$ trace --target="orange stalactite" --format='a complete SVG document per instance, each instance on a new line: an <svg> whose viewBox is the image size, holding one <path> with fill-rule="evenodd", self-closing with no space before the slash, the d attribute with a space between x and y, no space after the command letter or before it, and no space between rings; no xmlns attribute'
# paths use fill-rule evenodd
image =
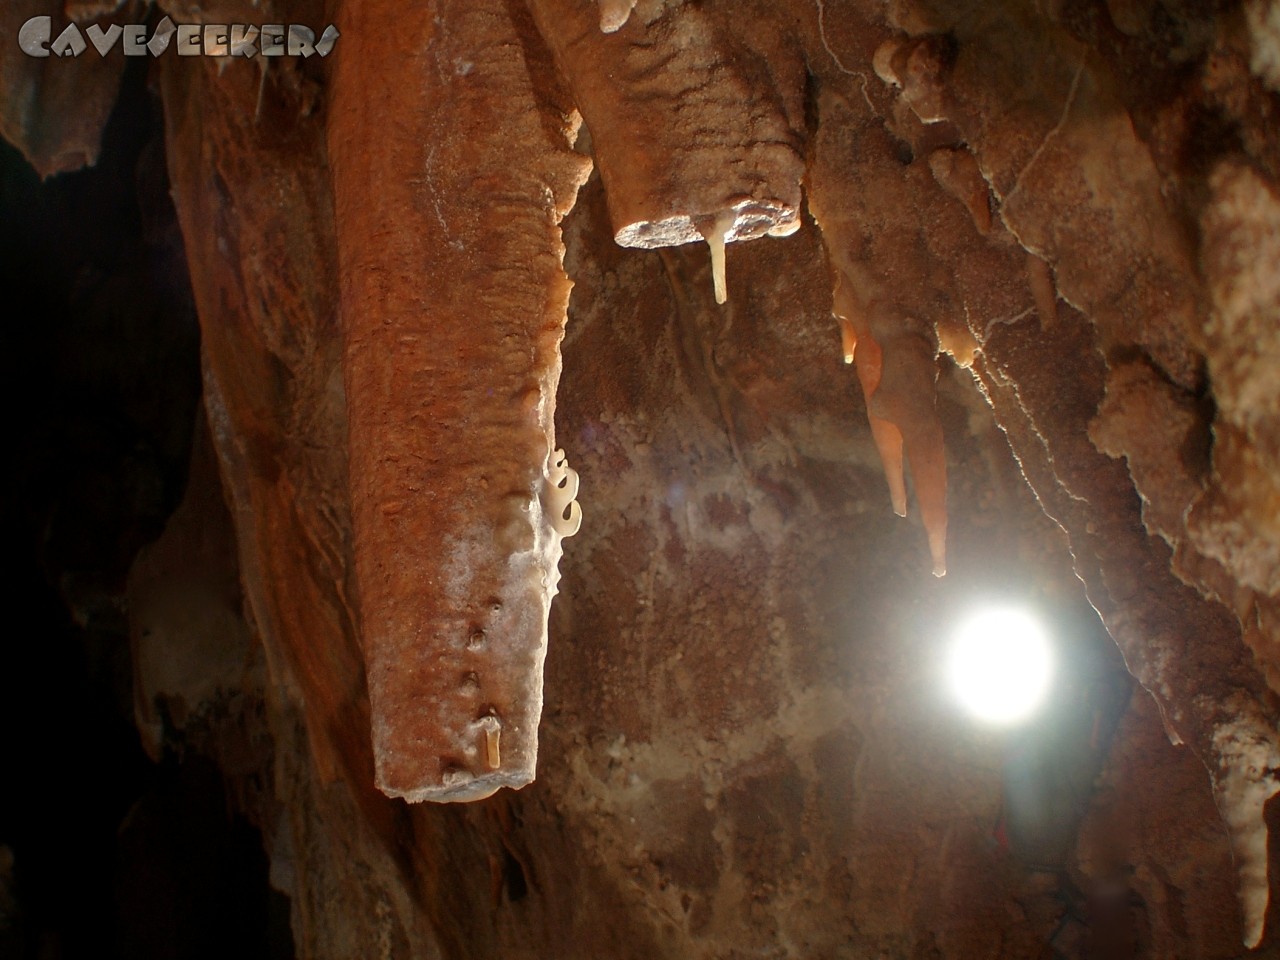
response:
<svg viewBox="0 0 1280 960"><path fill-rule="evenodd" d="M904 461L909 468L928 539L935 576L944 576L947 516L945 450L942 432L934 410L933 355L926 341L912 334L888 338L883 344L873 335L866 305L860 304L852 285L837 271L833 296L833 311L840 326L845 359L853 361L863 393L869 423L883 467L894 513L906 517L907 507Z"/></svg>

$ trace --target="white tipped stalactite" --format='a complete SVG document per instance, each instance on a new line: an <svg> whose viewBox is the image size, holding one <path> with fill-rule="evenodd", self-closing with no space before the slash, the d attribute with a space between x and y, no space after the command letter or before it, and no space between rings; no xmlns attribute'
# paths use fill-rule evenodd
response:
<svg viewBox="0 0 1280 960"><path fill-rule="evenodd" d="M1244 924L1244 944L1251 949L1261 943L1269 901L1268 862L1268 831L1264 816L1265 804L1280 788L1274 773L1280 769L1280 751L1274 734L1261 720L1242 719L1236 722L1220 725L1214 732L1214 744L1221 766L1215 778L1215 798L1230 835Z"/></svg>
<svg viewBox="0 0 1280 960"><path fill-rule="evenodd" d="M569 291L559 225L591 167L572 147L578 117L547 107L550 62L531 70L520 20L503 0L430 0L407 6L391 0L362 0L341 5L347 52L338 59L327 119L341 280L354 564L371 714L377 786L386 794L412 801L466 801L530 783L535 776L549 610L558 586L562 538L578 528L577 477L555 450L554 414ZM494 261L519 267L494 272Z"/></svg>
<svg viewBox="0 0 1280 960"><path fill-rule="evenodd" d="M725 246L737 218L733 210L721 211L714 219L698 221L697 229L709 246L712 266L714 294L717 305L727 303L727 288L725 264Z"/></svg>
<svg viewBox="0 0 1280 960"><path fill-rule="evenodd" d="M598 0L600 21L600 30L604 33L613 33L625 26L631 15L637 0Z"/></svg>
<svg viewBox="0 0 1280 960"><path fill-rule="evenodd" d="M569 86L587 126L605 190L616 242L622 246L652 248L713 240L700 227L710 228L722 217L729 221L718 229L719 240L788 235L798 228L804 166L802 154L803 89L798 80L792 87L777 87L777 77L803 77L803 66L766 75L750 68L750 58L728 53L723 42L725 25L707 5L669 1L656 10L633 11L631 0L602 0L598 6L576 0L530 0L530 9Z"/></svg>

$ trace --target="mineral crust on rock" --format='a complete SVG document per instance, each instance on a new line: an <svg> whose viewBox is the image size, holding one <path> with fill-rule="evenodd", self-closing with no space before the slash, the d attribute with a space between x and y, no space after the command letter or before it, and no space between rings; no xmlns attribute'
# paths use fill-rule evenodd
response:
<svg viewBox="0 0 1280 960"><path fill-rule="evenodd" d="M792 78L783 63L769 63L734 37L709 6L694 3L646 4L615 30L601 32L600 14L579 0L535 0L529 5L590 131L592 149L607 193L617 243L631 247L659 247L695 242L713 235L715 242L788 235L800 226L801 119L785 109L800 93L785 87Z"/></svg>
<svg viewBox="0 0 1280 960"><path fill-rule="evenodd" d="M561 535L572 532L576 477L555 447L554 413L569 283L564 271L558 225L591 165L571 149L574 121L567 103L557 112L554 89L537 87L524 54L531 25L506 2L445 1L406 9L400 3L347 3L338 21L346 44L336 68L328 120L345 350L354 558L378 786L386 793L414 800L472 800L534 779L547 619L557 583ZM392 49L381 47L390 22L398 24Z"/></svg>
<svg viewBox="0 0 1280 960"><path fill-rule="evenodd" d="M34 167L3 181L7 259L34 275L26 247L58 250L61 289L12 324L14 374L50 368L49 385L16 392L15 494L35 498L36 566L88 623L73 586L86 576L56 548L68 525L54 431L22 428L77 404L123 351L74 349L127 315L109 289L132 284L107 255L83 255L102 224L54 233L82 187L63 172L92 163L172 198L181 234L116 218L164 239L163 273L185 260L200 325L204 407L215 457L131 580L137 718L150 753L205 751L222 770L230 805L259 831L301 955L476 958L974 957L1240 957L1242 943L1275 953L1273 824L1280 752L1280 385L1280 112L1276 4L1149 0L838 3L833 0L480 0L296 2L22 3L0 13L0 132ZM1058 638L1059 683L1040 720L994 737L954 711L933 669L957 616L987 598L1016 598L1043 611ZM24 17L337 24L341 36L328 58L286 58L26 59L10 41ZM122 76L143 99L147 70L163 115L166 166L117 153L129 116L108 120ZM0 854L0 895L21 902L29 855L18 840ZM36 758L67 751L24 721ZM113 435L96 421L81 442L109 451ZM123 597L100 603L123 622Z"/></svg>

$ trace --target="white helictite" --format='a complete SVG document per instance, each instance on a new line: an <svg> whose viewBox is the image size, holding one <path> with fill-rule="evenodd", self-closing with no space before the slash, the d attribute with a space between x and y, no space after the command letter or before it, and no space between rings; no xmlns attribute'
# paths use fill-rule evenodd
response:
<svg viewBox="0 0 1280 960"><path fill-rule="evenodd" d="M959 624L947 655L947 676L955 696L968 711L980 719L996 724L1008 725L1029 717L1043 702L1048 691L1053 670L1053 657L1049 638L1043 626L1027 612L1010 608L991 608L973 614Z"/></svg>

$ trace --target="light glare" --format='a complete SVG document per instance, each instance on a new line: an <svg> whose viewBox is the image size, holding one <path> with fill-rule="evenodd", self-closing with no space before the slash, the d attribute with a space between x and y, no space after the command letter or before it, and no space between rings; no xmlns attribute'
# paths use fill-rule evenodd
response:
<svg viewBox="0 0 1280 960"><path fill-rule="evenodd" d="M1048 690L1053 666L1049 641L1045 631L1035 618L1023 611L1012 609L990 609L979 613L962 622L956 634L948 659L948 675L955 695L966 709L979 718L995 724L1010 724L1028 717L1042 702Z"/></svg>

